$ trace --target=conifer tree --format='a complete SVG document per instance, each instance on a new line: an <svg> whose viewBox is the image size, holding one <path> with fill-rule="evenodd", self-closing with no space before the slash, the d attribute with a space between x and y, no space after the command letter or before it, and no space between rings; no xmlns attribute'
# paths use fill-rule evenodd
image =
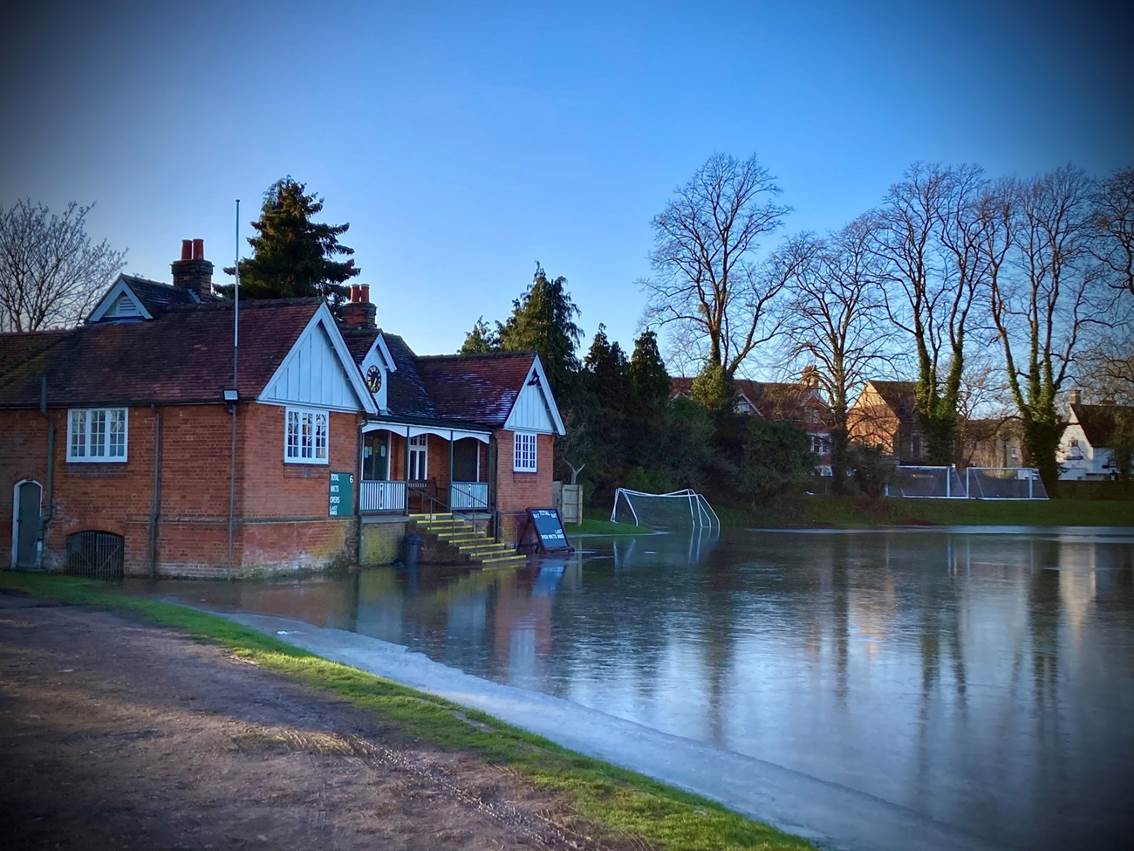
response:
<svg viewBox="0 0 1134 851"><path fill-rule="evenodd" d="M550 280L538 262L532 283L520 298L513 301L513 313L498 330L501 349L508 351L534 351L539 354L553 391L557 393L567 388L571 377L580 369L576 350L582 331L574 320L579 313L566 289L567 279L561 276Z"/></svg>
<svg viewBox="0 0 1134 851"><path fill-rule="evenodd" d="M500 342L497 334L481 315L466 336L465 340L457 354L479 354L500 351Z"/></svg>
<svg viewBox="0 0 1134 851"><path fill-rule="evenodd" d="M340 243L339 238L349 229L349 224L334 225L312 221L313 217L322 211L325 202L314 193L308 193L304 184L288 176L273 184L265 193L259 220L251 223L257 234L247 239L255 255L240 262L240 296L247 298L262 299L318 296L327 300L335 310L347 299L349 290L343 283L361 273L353 259L335 260L336 256L350 258L354 250ZM231 294L231 287L221 287L222 293Z"/></svg>

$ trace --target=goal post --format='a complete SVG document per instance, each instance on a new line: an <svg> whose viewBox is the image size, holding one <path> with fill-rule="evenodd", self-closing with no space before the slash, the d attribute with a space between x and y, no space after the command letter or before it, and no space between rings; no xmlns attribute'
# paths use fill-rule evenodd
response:
<svg viewBox="0 0 1134 851"><path fill-rule="evenodd" d="M617 487L610 517L612 522L632 523L633 525L667 529L674 528L719 528L720 522L715 511L703 495L691 489L686 489L660 494L648 493Z"/></svg>

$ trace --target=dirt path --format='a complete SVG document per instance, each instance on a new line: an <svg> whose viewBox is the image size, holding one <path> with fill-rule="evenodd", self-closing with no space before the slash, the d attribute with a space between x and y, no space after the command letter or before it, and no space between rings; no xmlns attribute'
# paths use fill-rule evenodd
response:
<svg viewBox="0 0 1134 851"><path fill-rule="evenodd" d="M216 647L104 613L0 594L0 834L7 848L266 848L415 848L595 848L597 844L564 828L571 816L560 803L506 771L471 757L441 752L410 741L353 707L236 660Z"/></svg>

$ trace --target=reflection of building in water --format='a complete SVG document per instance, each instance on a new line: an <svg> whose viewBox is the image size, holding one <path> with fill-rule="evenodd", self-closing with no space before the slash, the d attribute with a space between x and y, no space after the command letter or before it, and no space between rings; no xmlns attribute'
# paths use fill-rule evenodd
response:
<svg viewBox="0 0 1134 851"><path fill-rule="evenodd" d="M550 558L544 557L535 571L525 571L508 574L501 579L495 599L493 617L495 655L507 671L509 682L520 685L538 680L540 673L540 663L550 652L552 644L552 613L554 596L568 568L568 558Z"/></svg>
<svg viewBox="0 0 1134 851"><path fill-rule="evenodd" d="M612 545L615 568L620 570L661 565L682 567L703 562L715 548L720 538L720 528L699 527L685 532L678 531L639 537L615 538Z"/></svg>

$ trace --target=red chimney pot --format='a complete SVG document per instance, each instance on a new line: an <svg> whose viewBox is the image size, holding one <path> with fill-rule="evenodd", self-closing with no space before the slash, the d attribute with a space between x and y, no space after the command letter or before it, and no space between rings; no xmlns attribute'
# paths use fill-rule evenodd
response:
<svg viewBox="0 0 1134 851"><path fill-rule="evenodd" d="M358 285L359 293L359 301L366 303L370 302L370 296L369 294L370 284Z"/></svg>
<svg viewBox="0 0 1134 851"><path fill-rule="evenodd" d="M188 239L183 239L181 249L181 260L190 260L192 256L191 254L192 248L192 241Z"/></svg>
<svg viewBox="0 0 1134 851"><path fill-rule="evenodd" d="M192 259L197 260L203 260L204 258L203 239L192 239Z"/></svg>

